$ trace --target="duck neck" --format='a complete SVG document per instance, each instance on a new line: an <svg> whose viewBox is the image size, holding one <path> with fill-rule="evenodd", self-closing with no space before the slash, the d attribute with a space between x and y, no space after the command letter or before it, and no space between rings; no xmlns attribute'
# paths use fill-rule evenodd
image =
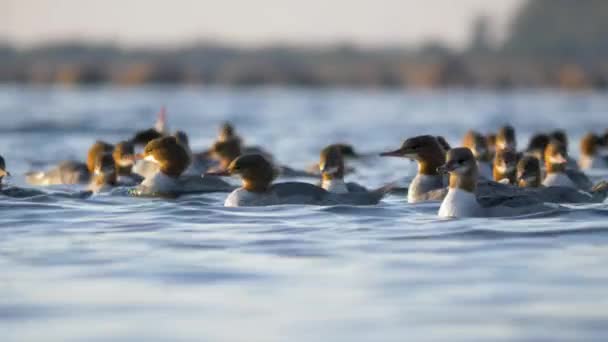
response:
<svg viewBox="0 0 608 342"><path fill-rule="evenodd" d="M566 167L566 163L559 164L548 162L545 163L546 169L546 173L549 174L562 173L565 171Z"/></svg>
<svg viewBox="0 0 608 342"><path fill-rule="evenodd" d="M455 189L466 191L471 193L475 193L476 189L477 175L473 173L472 174L462 175L455 174L451 174L449 178L449 186L450 190L457 190Z"/></svg>
<svg viewBox="0 0 608 342"><path fill-rule="evenodd" d="M506 178L509 182L509 184L515 184L516 182L516 170L509 171L505 170L500 170L498 167L494 166L493 169L493 177L495 181L500 181Z"/></svg>
<svg viewBox="0 0 608 342"><path fill-rule="evenodd" d="M520 179L518 183L518 186L524 188L537 188L541 186L541 182L539 177L535 177L532 179Z"/></svg>
<svg viewBox="0 0 608 342"><path fill-rule="evenodd" d="M269 191L271 184L270 184L266 182L259 181L252 179L243 179L243 185L242 185L244 189L250 192L259 193L265 193Z"/></svg>
<svg viewBox="0 0 608 342"><path fill-rule="evenodd" d="M437 157L432 158L422 158L418 159L418 174L432 176L438 176L439 174L436 170L445 163L445 158Z"/></svg>

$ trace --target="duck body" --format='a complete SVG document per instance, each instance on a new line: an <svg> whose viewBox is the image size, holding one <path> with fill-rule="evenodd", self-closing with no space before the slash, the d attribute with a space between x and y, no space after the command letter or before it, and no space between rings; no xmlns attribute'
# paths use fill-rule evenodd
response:
<svg viewBox="0 0 608 342"><path fill-rule="evenodd" d="M250 191L244 188L240 188L232 192L227 198L224 205L228 207L260 206L281 205L316 205L320 206L339 205L373 205L378 203L383 197L385 192L381 191L345 193L331 193L320 187L308 183L298 182L286 182L273 184L267 191L261 192L256 192Z"/></svg>
<svg viewBox="0 0 608 342"><path fill-rule="evenodd" d="M31 185L43 186L58 185L88 184L91 178L90 171L85 163L74 161L63 161L53 168L47 171L37 172L30 172L26 174L26 182Z"/></svg>
<svg viewBox="0 0 608 342"><path fill-rule="evenodd" d="M417 174L412 181L408 189L408 203L416 203L430 201L441 201L446 194L445 191L445 181L443 176L439 175L431 175Z"/></svg>

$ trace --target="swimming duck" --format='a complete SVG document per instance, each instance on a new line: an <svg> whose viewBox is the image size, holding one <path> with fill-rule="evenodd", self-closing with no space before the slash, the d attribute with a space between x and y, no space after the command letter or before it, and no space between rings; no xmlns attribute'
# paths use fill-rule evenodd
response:
<svg viewBox="0 0 608 342"><path fill-rule="evenodd" d="M493 175L492 164L492 155L488 149L487 142L484 136L477 132L470 130L465 135L463 139L462 146L471 149L471 150L476 158L480 172L480 176L486 179L492 179Z"/></svg>
<svg viewBox="0 0 608 342"><path fill-rule="evenodd" d="M494 160L493 167L493 179L498 182L506 184L517 185L517 170L518 156L515 152L511 150L506 149L504 150L497 150Z"/></svg>
<svg viewBox="0 0 608 342"><path fill-rule="evenodd" d="M437 201L442 200L445 194L444 190L446 183L443 175L439 173L437 169L445 163L445 151L435 136L427 135L423 135L407 139L399 149L389 152L381 153L380 156L399 157L409 158L416 161L418 165L418 172L410 184L408 190L408 203L415 203L427 201Z"/></svg>
<svg viewBox="0 0 608 342"><path fill-rule="evenodd" d="M358 184L350 182L345 184L344 180L345 168L343 149L344 145L338 144L326 146L320 153L319 169L321 176L321 187L329 192L343 194L354 192L367 192L368 190L364 187Z"/></svg>
<svg viewBox="0 0 608 342"><path fill-rule="evenodd" d="M549 134L550 140L554 140L562 144L566 152L569 151L569 140L567 134L564 130L555 130ZM570 156L566 153L565 157L567 161L566 166L567 170L580 170L579 166L576 160Z"/></svg>
<svg viewBox="0 0 608 342"><path fill-rule="evenodd" d="M511 149L509 150L517 151L517 143L515 131L513 127L509 125L505 125L498 130L496 137L495 149L498 150Z"/></svg>
<svg viewBox="0 0 608 342"><path fill-rule="evenodd" d="M135 163L135 153L133 143L126 141L122 141L115 145L112 155L114 159L115 166L117 174L117 184L125 186L131 186L140 184L144 178L138 174L131 172Z"/></svg>
<svg viewBox="0 0 608 342"><path fill-rule="evenodd" d="M117 170L114 157L110 154L99 154L96 158L94 165L91 181L89 185L89 190L95 193L106 190L110 188L118 185L118 181Z"/></svg>
<svg viewBox="0 0 608 342"><path fill-rule="evenodd" d="M544 161L544 152L551 139L548 134L538 133L532 136L529 141L528 145L526 149L526 154L531 155L535 157L540 161Z"/></svg>
<svg viewBox="0 0 608 342"><path fill-rule="evenodd" d="M173 196L190 193L231 191L234 188L222 180L215 177L187 176L181 176L189 164L190 160L187 152L174 136L170 136L156 139L147 144L142 154L136 156L136 159L142 159L154 163L158 165L158 171L153 175L146 177L134 193L136 195L150 195Z"/></svg>
<svg viewBox="0 0 608 342"><path fill-rule="evenodd" d="M261 155L254 154L241 156L233 161L226 172L231 175L239 175L242 179L242 187L233 191L227 198L224 205L228 207L280 205L285 204L316 205L335 205L339 204L354 205L370 205L377 204L388 190L383 188L372 192L345 194L337 194L331 193L320 187L308 183L296 182L289 182L273 184L278 172L266 158Z"/></svg>
<svg viewBox="0 0 608 342"><path fill-rule="evenodd" d="M568 157L566 148L563 142L554 139L549 144L545 150L544 156L546 175L543 181L543 185L547 187L557 186L574 188L586 191L590 191L593 185L587 176L582 173L582 172L568 168Z"/></svg>
<svg viewBox="0 0 608 342"><path fill-rule="evenodd" d="M536 188L541 187L543 176L542 178L541 164L538 158L532 155L526 155L521 158L517 164L517 183L519 187L526 188Z"/></svg>
<svg viewBox="0 0 608 342"><path fill-rule="evenodd" d="M486 144L488 148L488 152L490 155L490 159L491 161L494 157L496 149L496 134L492 133L490 133L485 136Z"/></svg>
<svg viewBox="0 0 608 342"><path fill-rule="evenodd" d="M469 148L456 148L447 152L446 163L440 167L440 171L449 173L449 186L447 194L441 204L438 215L445 218L452 217L494 217L517 216L548 211L555 208L544 204L532 196L510 194L505 196L499 192L486 192L485 196L478 196L477 192L478 180L478 167L474 156Z"/></svg>
<svg viewBox="0 0 608 342"><path fill-rule="evenodd" d="M602 142L602 138L592 133L588 133L581 139L580 150L581 155L579 160L579 164L580 168L584 170L591 169L597 169L608 168L608 164L602 154L603 150Z"/></svg>
<svg viewBox="0 0 608 342"><path fill-rule="evenodd" d="M88 150L86 163L75 161L64 161L60 163L55 167L47 171L32 172L26 173L26 181L28 184L41 186L56 185L81 184L86 184L90 182L91 176L94 170L94 164L100 154L112 153L114 146L108 143L102 141L98 141Z"/></svg>

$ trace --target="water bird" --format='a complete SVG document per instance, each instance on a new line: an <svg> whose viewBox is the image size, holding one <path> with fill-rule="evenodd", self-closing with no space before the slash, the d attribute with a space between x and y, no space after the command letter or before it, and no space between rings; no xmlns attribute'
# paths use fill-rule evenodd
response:
<svg viewBox="0 0 608 342"><path fill-rule="evenodd" d="M508 149L503 149L497 151L494 159L492 173L493 171L493 179L498 182L506 184L517 185L517 172L518 154L512 150Z"/></svg>
<svg viewBox="0 0 608 342"><path fill-rule="evenodd" d="M581 139L580 146L580 150L579 167L584 170L591 169L599 169L608 168L608 164L605 158L606 156L606 149L603 145L602 138L592 133L588 133Z"/></svg>
<svg viewBox="0 0 608 342"><path fill-rule="evenodd" d="M242 187L235 190L226 198L224 205L228 207L255 206L263 206L287 204L312 205L370 205L377 204L390 189L382 188L372 192L345 194L339 194L331 193L320 187L308 183L296 182L273 183L278 174L276 168L263 155L252 154L241 156L234 160L225 172L231 175L239 175L242 180Z"/></svg>
<svg viewBox="0 0 608 342"><path fill-rule="evenodd" d="M143 153L136 156L136 159L142 159L158 165L158 171L152 175L148 176L144 180L138 187L134 193L136 195L148 195L173 196L190 193L230 191L235 188L222 180L215 177L207 177L182 175L190 163L189 154L173 135L156 139L147 144Z"/></svg>
<svg viewBox="0 0 608 342"><path fill-rule="evenodd" d="M443 175L439 173L437 169L445 163L445 159L446 151L435 136L427 135L423 135L407 139L400 148L393 151L381 153L380 156L387 157L398 157L411 159L416 161L418 166L418 172L409 185L407 198L409 203L415 203L427 201L441 201L445 195L444 191L446 183Z"/></svg>
<svg viewBox="0 0 608 342"><path fill-rule="evenodd" d="M45 186L54 185L87 184L91 181L91 176L94 170L94 165L99 155L110 153L114 151L114 146L106 142L100 141L96 141L88 151L86 162L72 161L62 161L56 166L46 171L36 171L26 173L26 182L31 185Z"/></svg>
<svg viewBox="0 0 608 342"><path fill-rule="evenodd" d="M491 153L488 147L485 137L481 134L473 130L469 130L465 135L463 139L462 146L471 149L477 161L480 172L480 176L486 179L492 179L493 175L493 163L492 165L493 157L493 153Z"/></svg>
<svg viewBox="0 0 608 342"><path fill-rule="evenodd" d="M544 204L533 196L522 193L501 193L498 187L496 191L486 191L482 196L478 191L478 167L474 156L469 148L456 148L447 152L446 163L438 169L442 172L447 172L449 176L449 186L448 191L441 204L438 215L445 218L452 217L496 217L517 216L545 212L556 208ZM514 188L504 184L503 187Z"/></svg>

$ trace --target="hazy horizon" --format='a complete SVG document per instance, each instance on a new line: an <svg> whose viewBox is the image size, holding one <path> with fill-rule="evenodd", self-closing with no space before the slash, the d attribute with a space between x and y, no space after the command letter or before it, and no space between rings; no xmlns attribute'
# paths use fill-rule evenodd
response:
<svg viewBox="0 0 608 342"><path fill-rule="evenodd" d="M496 32L499 37L504 33L505 24L523 0L490 1L486 0L460 0L457 6L450 0L428 0L423 3L412 0L386 0L376 1L364 0L354 3L344 0L335 0L329 3L317 0L305 2L290 0L266 0L246 3L230 0L221 3L207 0L184 0L149 2L142 0L119 1L109 0L102 2L87 0L58 0L51 2L41 2L37 0L0 0L0 37L22 46L35 45L43 42L72 40L116 43L129 46L160 45L178 45L200 40L214 40L241 45L262 45L278 43L299 44L324 44L338 42L349 42L362 45L380 46L385 45L415 45L430 40L442 41L453 47L463 47L469 38L472 20L479 14L486 14L496 21Z"/></svg>

